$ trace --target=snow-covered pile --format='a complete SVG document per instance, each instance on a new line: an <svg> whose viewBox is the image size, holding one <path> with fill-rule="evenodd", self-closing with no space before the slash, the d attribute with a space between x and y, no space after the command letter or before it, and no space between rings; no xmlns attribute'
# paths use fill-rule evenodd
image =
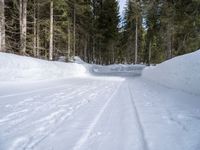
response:
<svg viewBox="0 0 200 150"><path fill-rule="evenodd" d="M185 55L174 58L158 65L154 67L150 67L145 69L142 76L145 78L152 80L168 87L179 89L187 92L195 94L200 95L200 50L197 51L186 55Z"/></svg>
<svg viewBox="0 0 200 150"><path fill-rule="evenodd" d="M80 57L76 56L74 58L74 62L78 64L82 64L89 65L87 63L83 61Z"/></svg>
<svg viewBox="0 0 200 150"><path fill-rule="evenodd" d="M73 63L53 62L27 57L15 55L14 54L0 53L0 81L19 81L24 80L42 80L57 79L70 77L79 76L85 76L88 72L85 66L81 64Z"/></svg>
<svg viewBox="0 0 200 150"><path fill-rule="evenodd" d="M137 76L141 75L141 73L145 66L143 65L130 65L118 64L115 64L106 66L101 66L99 65L93 66L93 72L97 74L113 75L131 76Z"/></svg>

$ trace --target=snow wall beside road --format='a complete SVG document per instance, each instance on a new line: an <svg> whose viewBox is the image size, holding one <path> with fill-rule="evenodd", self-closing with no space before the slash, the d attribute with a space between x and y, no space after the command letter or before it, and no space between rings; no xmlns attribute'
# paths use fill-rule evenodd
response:
<svg viewBox="0 0 200 150"><path fill-rule="evenodd" d="M34 58L15 55L14 54L0 53L0 81L12 81L41 80L57 79L64 78L78 76L83 76L87 75L88 71L88 70L85 65L74 63L54 62L47 61Z"/></svg>
<svg viewBox="0 0 200 150"><path fill-rule="evenodd" d="M145 68L142 74L144 78L152 80L158 83L166 86L172 88L178 89L194 94L200 95L200 50L197 51L189 54L188 54L181 56L179 56L155 66Z"/></svg>

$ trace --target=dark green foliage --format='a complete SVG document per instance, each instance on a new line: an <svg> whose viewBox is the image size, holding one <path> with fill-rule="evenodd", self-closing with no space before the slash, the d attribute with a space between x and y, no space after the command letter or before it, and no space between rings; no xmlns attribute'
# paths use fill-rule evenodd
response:
<svg viewBox="0 0 200 150"><path fill-rule="evenodd" d="M181 0L171 0L167 1L159 0L128 0L124 18L120 24L118 3L117 0L54 0L54 10L53 53L54 59L58 59L59 56L73 57L74 53L86 61L92 63L106 64L117 63L134 63L135 57L135 53L138 57L138 63L144 63L148 64L161 62L176 56L191 52L200 48L200 0L194 0L185 1ZM28 0L27 15L27 40L26 55L47 59L49 54L50 16L50 0ZM18 53L20 52L20 38L19 7L19 0L5 0L6 42L6 46L7 52ZM38 54L34 54L34 39L36 35L37 42L36 47ZM136 53L135 52L137 46L138 52Z"/></svg>
<svg viewBox="0 0 200 150"><path fill-rule="evenodd" d="M127 62L133 62L132 58L133 58L135 29L134 30L135 22L135 15L138 10L141 10L141 14L142 20L140 23L141 25L139 45L140 45L139 53L138 55L144 59L140 59L140 62L149 63L158 63L176 56L191 52L200 48L200 26L199 22L200 18L200 1L196 0L187 1L179 0L168 1L158 0L146 0L140 1L140 5L135 5L136 0L130 0L127 4L127 8L125 17L124 36L123 41L125 41L121 48L132 57L127 59Z"/></svg>
<svg viewBox="0 0 200 150"><path fill-rule="evenodd" d="M116 62L115 61L115 54L117 54L116 49L117 51L116 46L118 38L118 33L119 35L118 28L119 21L118 8L118 4L116 0L111 0L107 1L103 1L101 4L101 6L99 14L97 21L97 28L99 36L98 38L99 42L99 49L101 52L103 62L107 64Z"/></svg>

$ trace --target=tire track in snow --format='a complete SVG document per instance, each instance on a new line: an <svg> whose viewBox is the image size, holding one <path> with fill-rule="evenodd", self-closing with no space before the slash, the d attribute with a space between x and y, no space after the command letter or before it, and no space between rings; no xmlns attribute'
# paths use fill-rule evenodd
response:
<svg viewBox="0 0 200 150"><path fill-rule="evenodd" d="M71 116L82 106L87 104L89 102L80 100L81 101L76 102L75 106L68 106L68 109L64 109L62 108L41 119L34 122L33 124L36 126L38 126L38 128L34 129L33 130L31 133L24 137L18 138L14 143L11 148L11 150L31 150L33 149L40 143L45 139L52 133L56 131L58 127L62 124L62 122L69 118Z"/></svg>
<svg viewBox="0 0 200 150"><path fill-rule="evenodd" d="M19 149L20 150L24 149L25 150L29 150L33 149L44 140L51 134L56 131L58 127L62 124L62 122L68 119L84 105L85 105L90 102L86 99L80 99L82 100L75 101L73 102L65 108L57 109L59 110L55 111L51 114L45 117L35 121L30 127L33 126L39 127L35 129L34 128L32 132L25 136L19 137L18 136L11 147L11 149L15 150ZM72 95L80 97L82 94L86 94L89 96L88 99L90 99L90 97L91 96L87 94L91 92L92 91L96 91L98 87L94 86L87 88L84 85L82 90L82 88L77 90L77 89L71 93ZM101 95L99 94L102 93L102 91L97 91L99 92L95 94L97 95ZM103 87L104 85L105 84L100 85Z"/></svg>
<svg viewBox="0 0 200 150"><path fill-rule="evenodd" d="M80 150L81 148L86 142L89 138L90 134L91 134L95 127L102 115L105 111L105 109L106 109L108 105L116 94L121 86L122 83L121 83L108 99L101 109L100 111L92 122L87 129L85 134L83 134L83 135L75 145L73 148L73 150Z"/></svg>
<svg viewBox="0 0 200 150"><path fill-rule="evenodd" d="M54 98L53 97L57 97L55 96L59 93L55 93L55 94L43 97L43 99L50 99L52 97L53 98L51 101L48 101L48 103L44 102L35 101L35 97L34 99L33 97L31 101L27 100L29 101L26 100L30 98L27 98L24 100L17 103L12 106L11 105L8 107L15 107L13 112L9 114L8 114L5 116L0 118L0 128L1 126L1 125L5 125L9 127L8 130L12 129L12 128L23 121L24 121L28 118L33 114L41 110L48 105L55 107L53 104L55 104L55 102L59 102L57 101L59 100ZM26 106L25 108L20 106ZM69 95L66 96L70 96L71 92ZM60 99L59 101L61 101Z"/></svg>
<svg viewBox="0 0 200 150"><path fill-rule="evenodd" d="M51 130L47 130L46 134L44 131L41 135L41 137L36 136L38 137L35 138L34 136L30 138L29 137L29 142L27 143L26 144L23 148L25 150L31 150L33 149L45 139L52 133L56 131L58 127L62 124L63 121L69 119L69 117L73 115L75 113L83 106L89 103L89 101L85 99L78 101L73 104L75 106L69 106L70 112L66 113L65 114L66 110L61 109L61 113L64 114L59 117L54 118L54 119L59 120L58 123L53 126L54 127L49 129ZM36 122L40 124L45 122L44 121L44 120L48 120L49 116L45 117L45 118L38 121ZM85 93L86 93L91 90L94 89L98 88L97 87L93 87L93 88L86 90ZM100 92L99 90L97 95L101 93L101 90ZM55 112L55 114L61 114L56 112ZM43 131L45 128L43 128L44 126L42 128ZM55 122L57 121L52 121ZM40 132L40 127L39 130ZM81 94L83 94L82 92ZM35 133L37 133L36 131ZM89 96L90 98L90 95Z"/></svg>
<svg viewBox="0 0 200 150"><path fill-rule="evenodd" d="M30 115L35 113L41 110L48 105L52 108L51 109L55 108L54 103L55 105L55 101L58 105L59 102L67 102L62 100L65 99L71 100L74 96L74 95L78 95L81 96L81 95L86 93L90 91L90 90L94 90L96 88L92 87L94 88L87 88L87 90L81 89L76 90L70 93L64 94L66 93L61 92L61 93L65 95L62 97L56 97L60 92L56 93L52 95L44 96L42 99L53 99L50 101L47 102L49 103L44 102L40 102L40 103L34 100L36 99L32 98L32 101L28 101L26 100L27 98L24 100L19 102L12 107L16 107L16 111L13 112L3 117L0 117L0 127L4 124L8 124L8 121L9 123L10 128L7 130L9 130L14 126L22 122L23 121L25 121L27 117L30 117ZM22 106L21 105L27 106L28 105L30 107L22 108L17 108ZM67 86L68 90L73 89L68 87ZM28 102L26 105L24 104L27 102ZM34 107L31 106L34 104ZM28 113L29 115L26 114ZM58 96L60 96L59 94ZM41 99L41 97L39 98ZM11 107L10 105L9 107ZM25 118L24 116L25 114ZM11 122L9 122L10 120ZM19 114L21 115L18 115Z"/></svg>
<svg viewBox="0 0 200 150"><path fill-rule="evenodd" d="M20 92L12 94L4 95L0 96L0 100L2 98L8 98L18 96L26 95L36 93L45 91L59 88L62 88L66 86L69 86L69 84L62 84L64 85L54 86L55 87L41 88L36 90L32 90L24 92Z"/></svg>
<svg viewBox="0 0 200 150"><path fill-rule="evenodd" d="M143 125L142 125L138 110L135 102L134 99L132 91L131 91L129 83L127 81L127 84L130 96L134 111L135 111L136 121L138 122L136 122L138 125L138 129L141 135L140 137L142 144L142 149L145 150L149 150L149 148L147 140L145 134Z"/></svg>

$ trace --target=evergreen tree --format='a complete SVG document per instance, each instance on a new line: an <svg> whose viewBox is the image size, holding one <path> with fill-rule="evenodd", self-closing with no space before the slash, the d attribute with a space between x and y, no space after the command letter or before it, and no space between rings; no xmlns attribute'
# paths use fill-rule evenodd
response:
<svg viewBox="0 0 200 150"><path fill-rule="evenodd" d="M119 13L117 0L5 0L1 0L0 15L0 51L3 51L26 55L44 59L51 59L56 60L61 56L65 56L68 61L77 54L84 60L90 63L108 64L121 62L128 63L159 63L170 58L190 52L200 48L200 0L187 1L179 0L171 0L167 1L159 0L128 0L124 20L120 23L121 27L119 30ZM53 1L53 9L49 6Z"/></svg>
<svg viewBox="0 0 200 150"><path fill-rule="evenodd" d="M127 3L127 7L125 12L124 27L124 38L127 39L124 44L125 49L124 53L126 53L126 61L129 63L137 63L138 61L138 56L140 60L141 59L139 55L138 51L140 52L142 48L142 32L142 17L141 6L140 1L136 0L128 0Z"/></svg>
<svg viewBox="0 0 200 150"><path fill-rule="evenodd" d="M118 4L116 0L110 0L108 1L103 1L98 20L98 28L100 37L99 40L101 55L103 62L105 62L107 64L114 63L116 55L115 57L116 42L118 39L118 33L119 17Z"/></svg>

